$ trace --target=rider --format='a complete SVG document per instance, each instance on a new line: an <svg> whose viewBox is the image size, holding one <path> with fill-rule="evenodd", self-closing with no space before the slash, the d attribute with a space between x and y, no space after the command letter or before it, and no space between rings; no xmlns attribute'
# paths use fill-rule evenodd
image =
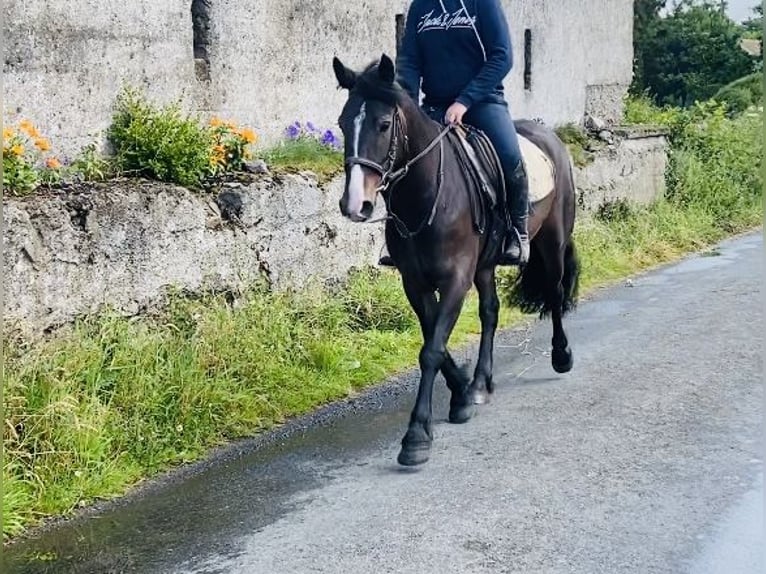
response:
<svg viewBox="0 0 766 574"><path fill-rule="evenodd" d="M513 60L508 24L499 0L413 0L409 7L404 35L397 62L397 79L417 103L422 79L423 107L428 115L440 122L472 125L485 133L493 144L501 163L506 183L506 213L514 229L510 229L498 264L524 265L529 259L528 218L528 183L515 128L505 99L502 81L512 68ZM380 263L390 264L389 257Z"/></svg>

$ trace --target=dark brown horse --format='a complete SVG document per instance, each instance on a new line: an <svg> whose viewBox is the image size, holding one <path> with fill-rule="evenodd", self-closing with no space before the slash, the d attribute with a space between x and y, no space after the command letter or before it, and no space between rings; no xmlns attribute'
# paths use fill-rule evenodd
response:
<svg viewBox="0 0 766 574"><path fill-rule="evenodd" d="M424 342L419 358L421 377L417 399L398 459L403 466L427 462L432 442L432 394L435 375L441 371L451 392L449 420L454 423L465 423L474 413L474 404L484 403L492 391L493 343L498 320L499 303L495 280L496 260L504 233L504 219L485 208L479 227L476 223L476 179L468 176L453 129L431 120L395 81L394 63L384 54L379 63L370 64L362 73L353 72L335 58L332 64L340 87L350 92L338 123L345 137L346 183L340 206L343 215L357 222L370 220L379 193L384 197L388 213L385 233L388 250L401 274L404 290L420 321ZM552 130L532 121L516 121L530 180L531 212L529 230L532 238L530 259L516 281L514 301L526 310L553 316L552 365L558 373L572 369L572 357L561 319L574 304L577 290L578 264L572 239L575 214L575 192L568 150ZM482 331L478 359L472 381L455 363L446 346L472 283L477 287Z"/></svg>

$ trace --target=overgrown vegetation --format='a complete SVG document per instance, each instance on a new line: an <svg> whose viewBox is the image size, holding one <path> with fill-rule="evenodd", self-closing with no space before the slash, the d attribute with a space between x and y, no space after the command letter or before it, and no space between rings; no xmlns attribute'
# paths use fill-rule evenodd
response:
<svg viewBox="0 0 766 574"><path fill-rule="evenodd" d="M421 339L417 322L405 299L396 273L360 271L336 289L287 294L256 287L231 305L225 296L209 296L194 300L175 298L163 316L127 319L109 315L79 323L71 333L32 347L20 341L11 345L5 360L5 394L4 537L12 536L44 516L66 513L88 501L120 494L133 482L173 465L198 458L212 446L234 438L252 434L376 382L392 372L415 363ZM619 203L603 207L593 218L580 218L575 232L583 267L582 286L586 289L668 260L760 223L762 211L760 138L762 114L746 114L730 119L721 104L709 103L684 110L654 107L644 99L628 102L628 121L668 125L672 142L667 197L648 208ZM452 342L453 346L479 330L475 301L466 305ZM521 319L516 311L504 309L501 324L508 325Z"/></svg>
<svg viewBox="0 0 766 574"><path fill-rule="evenodd" d="M720 89L714 96L714 100L725 104L729 114L733 116L744 112L753 107L761 106L763 102L763 86L764 78L762 72L756 72L734 81Z"/></svg>
<svg viewBox="0 0 766 574"><path fill-rule="evenodd" d="M591 147L593 143L586 132L582 127L570 123L559 126L555 128L556 134L567 147L574 164L579 167L583 167L589 164L593 158L591 151Z"/></svg>

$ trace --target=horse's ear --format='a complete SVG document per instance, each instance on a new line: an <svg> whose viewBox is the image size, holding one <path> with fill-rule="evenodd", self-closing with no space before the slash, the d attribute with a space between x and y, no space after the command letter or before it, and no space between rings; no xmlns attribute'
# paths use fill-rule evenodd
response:
<svg viewBox="0 0 766 574"><path fill-rule="evenodd" d="M395 77L395 69L393 61L384 53L381 57L378 69L380 78L386 83L393 84Z"/></svg>
<svg viewBox="0 0 766 574"><path fill-rule="evenodd" d="M335 56L333 59L333 67L337 81L340 87L347 90L353 89L357 79L357 74L352 70L348 68Z"/></svg>

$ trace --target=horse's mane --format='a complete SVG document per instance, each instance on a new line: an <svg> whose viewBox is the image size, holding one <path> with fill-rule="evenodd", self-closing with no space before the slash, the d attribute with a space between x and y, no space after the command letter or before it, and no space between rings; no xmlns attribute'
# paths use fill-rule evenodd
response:
<svg viewBox="0 0 766 574"><path fill-rule="evenodd" d="M352 91L357 93L366 99L374 99L382 101L391 106L403 106L413 101L408 94L398 82L388 83L381 79L378 71L379 63L373 60L357 77L356 82Z"/></svg>

